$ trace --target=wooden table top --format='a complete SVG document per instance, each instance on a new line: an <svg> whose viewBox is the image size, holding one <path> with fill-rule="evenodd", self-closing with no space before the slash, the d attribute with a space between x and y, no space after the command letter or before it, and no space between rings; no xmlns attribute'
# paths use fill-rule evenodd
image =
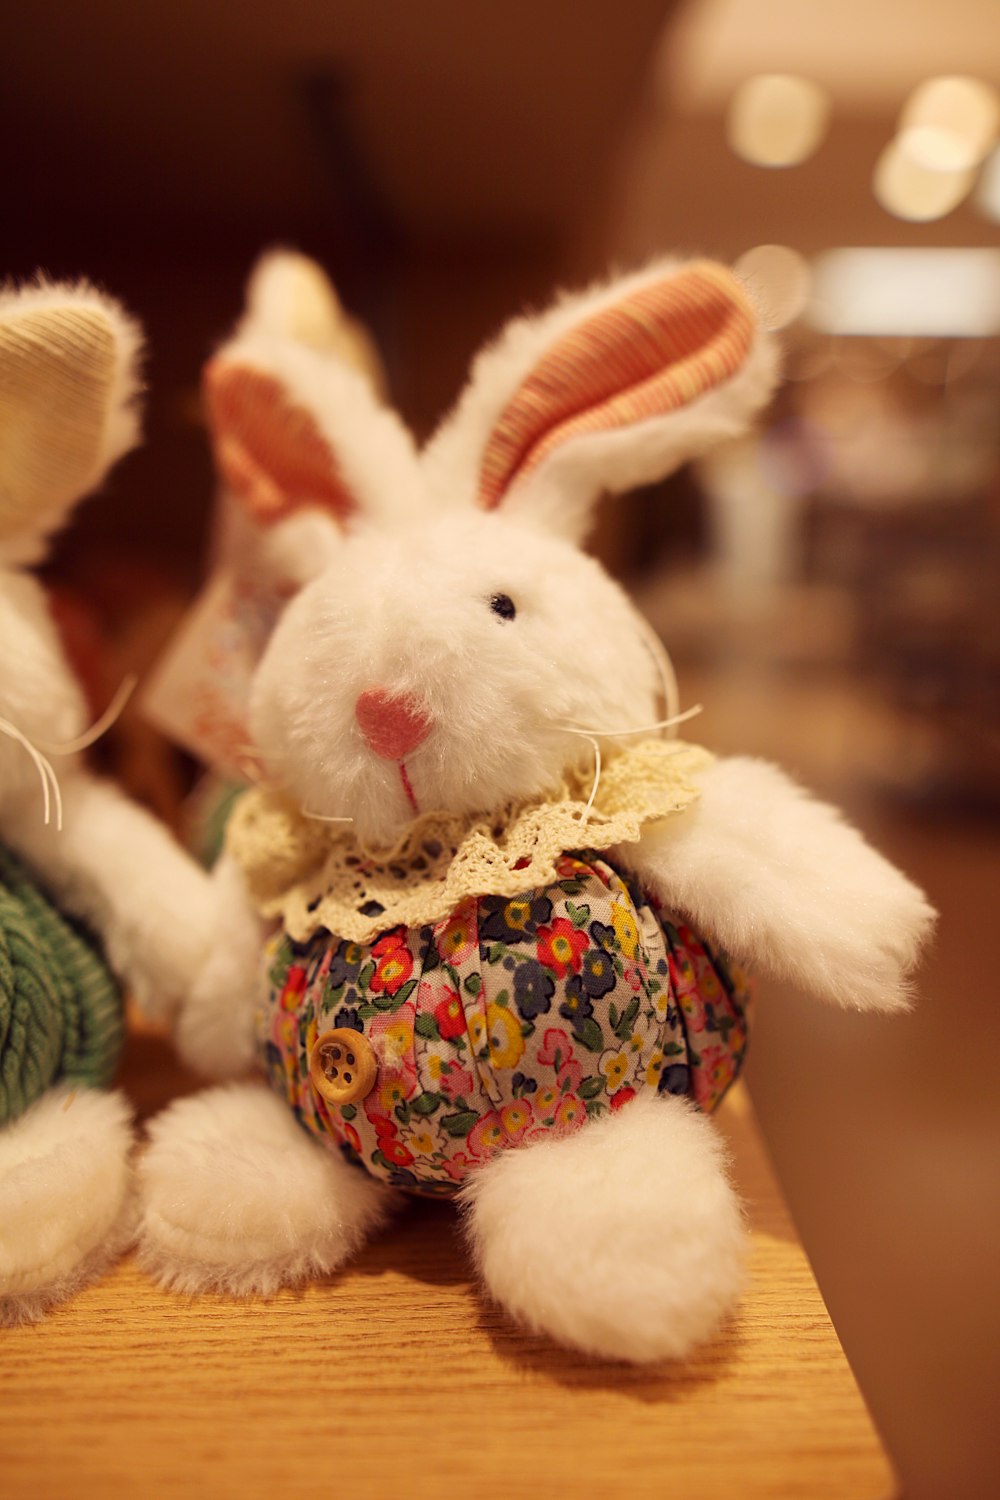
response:
<svg viewBox="0 0 1000 1500"><path fill-rule="evenodd" d="M680 1495L801 1500L888 1500L895 1482L761 1148L746 1094L737 1088L720 1112L752 1223L752 1283L737 1314L721 1335L687 1364L640 1369L592 1362L514 1329L475 1289L452 1208L416 1202L341 1275L267 1302L180 1298L154 1288L127 1259L101 1282L32 1327L0 1332L0 1491L6 1500L275 1496L277 1500L327 1493L339 1500L404 1495L411 1500L463 1493L477 1500ZM143 1036L134 1042L124 1080L142 1115L191 1087L159 1040Z"/></svg>

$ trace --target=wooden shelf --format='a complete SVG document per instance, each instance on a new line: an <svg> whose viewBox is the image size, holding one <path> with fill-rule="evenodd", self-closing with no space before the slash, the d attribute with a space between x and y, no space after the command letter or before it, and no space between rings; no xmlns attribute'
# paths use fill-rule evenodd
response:
<svg viewBox="0 0 1000 1500"><path fill-rule="evenodd" d="M668 1494L776 1500L883 1500L895 1493L894 1480L762 1151L745 1092L736 1089L720 1113L753 1225L752 1285L726 1332L685 1366L644 1369L594 1363L523 1334L479 1298L470 1276L454 1212L447 1205L414 1204L343 1275L266 1303L175 1297L153 1287L127 1259L107 1278L36 1325L0 1334L0 1467L4 1500L99 1500L274 1496L276 1500L326 1493L342 1500L468 1496L470 1500L511 1500L523 1496L659 1497ZM124 1083L144 1114L195 1084L175 1066L163 1042L142 1036L132 1046Z"/></svg>

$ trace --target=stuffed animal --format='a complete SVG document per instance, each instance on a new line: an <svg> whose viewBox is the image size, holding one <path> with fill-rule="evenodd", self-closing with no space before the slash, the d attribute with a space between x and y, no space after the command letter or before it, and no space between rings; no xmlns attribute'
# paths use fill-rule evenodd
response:
<svg viewBox="0 0 1000 1500"><path fill-rule="evenodd" d="M108 966L148 1007L168 1009L180 1000L208 945L209 880L152 818L86 770L79 751L90 740L84 699L67 663L39 583L24 568L44 554L46 538L136 440L139 334L115 302L85 286L42 284L0 293L0 776L0 1324L30 1320L98 1274L127 1242L134 1226L130 1110L122 1095L100 1092L114 1072L123 1036L121 991Z"/></svg>
<svg viewBox="0 0 1000 1500"><path fill-rule="evenodd" d="M642 1361L682 1356L711 1333L735 1301L743 1272L745 1229L710 1112L740 1069L746 1041L746 967L791 978L824 1000L857 1009L898 1010L932 914L923 895L839 818L766 763L720 759L675 737L675 696L665 658L619 587L579 548L600 495L657 480L685 459L740 431L773 389L777 358L741 283L715 263L662 262L515 322L476 360L467 390L422 454L357 374L327 354L250 325L208 364L205 386L217 461L228 486L272 529L255 553L256 589L287 600L245 681L241 722L235 674L227 679L228 743L240 743L260 782L236 807L216 877L219 906L212 955L179 1018L185 1058L216 1078L260 1065L271 1085L236 1081L174 1104L155 1121L142 1165L141 1260L165 1285L260 1294L340 1266L406 1192L457 1197L485 1287L518 1321L592 1355Z"/></svg>

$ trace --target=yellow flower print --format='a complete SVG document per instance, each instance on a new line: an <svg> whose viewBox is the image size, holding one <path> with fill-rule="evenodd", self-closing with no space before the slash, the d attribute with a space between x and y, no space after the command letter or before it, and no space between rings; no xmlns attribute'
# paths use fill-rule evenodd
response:
<svg viewBox="0 0 1000 1500"><path fill-rule="evenodd" d="M524 1053L524 1042L518 1019L509 1010L494 1004L488 1004L486 1012L490 1057L494 1069L509 1069L514 1067Z"/></svg>
<svg viewBox="0 0 1000 1500"><path fill-rule="evenodd" d="M609 1052L603 1053L600 1063L600 1068L605 1078L608 1092L613 1093L624 1083L629 1071L629 1057L625 1051L615 1052Z"/></svg>
<svg viewBox="0 0 1000 1500"><path fill-rule="evenodd" d="M468 1020L468 1031L472 1047L473 1053L478 1054L485 1045L487 1038L486 1020L481 1013L473 1013Z"/></svg>
<svg viewBox="0 0 1000 1500"><path fill-rule="evenodd" d="M381 1033L381 1050L386 1061L390 1066L408 1057L413 1048L413 1028L412 1017L400 1015L388 1021Z"/></svg>
<svg viewBox="0 0 1000 1500"><path fill-rule="evenodd" d="M611 910L611 919L617 940L623 953L628 957L634 957L638 949L639 935L635 918L631 910L617 902L613 902Z"/></svg>
<svg viewBox="0 0 1000 1500"><path fill-rule="evenodd" d="M381 1084L378 1090L378 1097L379 1113L387 1117L392 1115L397 1105L405 1101L408 1092L405 1082L399 1077L391 1077Z"/></svg>
<svg viewBox="0 0 1000 1500"><path fill-rule="evenodd" d="M531 917L531 901L523 897L513 899L504 906L503 918L506 925L513 931L524 931L527 927Z"/></svg>
<svg viewBox="0 0 1000 1500"><path fill-rule="evenodd" d="M531 1107L523 1100L516 1100L504 1106L501 1112L501 1119L504 1130L509 1138L516 1138L526 1129L531 1120L532 1114Z"/></svg>
<svg viewBox="0 0 1000 1500"><path fill-rule="evenodd" d="M545 1117L554 1109L559 1097L558 1091L550 1087L544 1087L537 1090L533 1097L533 1104L535 1112L539 1118Z"/></svg>
<svg viewBox="0 0 1000 1500"><path fill-rule="evenodd" d="M475 916L477 904L473 898L455 910L438 936L437 940L440 953L445 960L455 965L460 965L471 956L476 946Z"/></svg>
<svg viewBox="0 0 1000 1500"><path fill-rule="evenodd" d="M432 1156L440 1147L440 1142L435 1131L428 1122L421 1122L402 1132L403 1145L416 1156Z"/></svg>
<svg viewBox="0 0 1000 1500"><path fill-rule="evenodd" d="M647 1085L651 1088L658 1088L664 1062L664 1055L661 1049L657 1049L652 1055L645 1069L645 1077Z"/></svg>
<svg viewBox="0 0 1000 1500"><path fill-rule="evenodd" d="M580 1099L571 1095L562 1099L557 1110L555 1121L556 1125L562 1127L574 1127L582 1124L585 1117L585 1108Z"/></svg>

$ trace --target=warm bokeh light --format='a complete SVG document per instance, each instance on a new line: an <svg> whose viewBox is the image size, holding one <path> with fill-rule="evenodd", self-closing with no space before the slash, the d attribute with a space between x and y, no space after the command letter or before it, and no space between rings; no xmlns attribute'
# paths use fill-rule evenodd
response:
<svg viewBox="0 0 1000 1500"><path fill-rule="evenodd" d="M828 252L818 257L813 266L815 297L809 308L810 320L824 332L842 335L985 337L1000 335L1000 251L983 249L847 248Z"/></svg>
<svg viewBox="0 0 1000 1500"><path fill-rule="evenodd" d="M976 192L975 204L985 216L996 222L1000 222L1000 147L997 147L984 165Z"/></svg>
<svg viewBox="0 0 1000 1500"><path fill-rule="evenodd" d="M901 115L898 136L901 150L917 165L938 172L961 172L976 167L992 149L1000 129L1000 98L995 88L976 78L951 76L929 79L915 90L907 102Z"/></svg>
<svg viewBox="0 0 1000 1500"><path fill-rule="evenodd" d="M808 300L811 282L810 268L803 256L788 246L764 244L747 251L735 264L734 270L747 284L757 299L768 327L776 330L787 326L800 316Z"/></svg>
<svg viewBox="0 0 1000 1500"><path fill-rule="evenodd" d="M736 154L752 164L767 167L786 167L801 163L814 153L826 134L830 111L829 99L824 90L808 79L788 74L764 74L747 79L736 91L729 105L726 124L728 144Z"/></svg>
<svg viewBox="0 0 1000 1500"><path fill-rule="evenodd" d="M874 195L883 208L896 217L913 222L927 222L944 217L961 203L973 186L974 174L973 169L941 170L928 167L915 160L906 148L905 137L897 136L884 150L876 165L873 181Z"/></svg>

